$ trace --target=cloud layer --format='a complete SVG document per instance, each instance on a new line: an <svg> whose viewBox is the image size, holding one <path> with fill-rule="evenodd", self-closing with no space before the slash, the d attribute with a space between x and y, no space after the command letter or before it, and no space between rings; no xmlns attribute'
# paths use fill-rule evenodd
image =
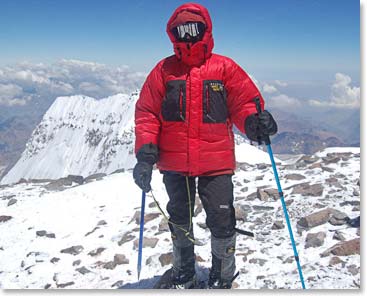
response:
<svg viewBox="0 0 367 296"><path fill-rule="evenodd" d="M291 96L289 96L286 92L287 83L276 80L272 84L266 83L258 83L263 93L269 95L267 102L271 107L282 108L287 108L318 107L339 108L358 109L360 106L360 87L352 86L352 79L348 75L340 73L335 73L335 80L330 88L330 96L323 99L302 99ZM277 88L280 87L281 91Z"/></svg>
<svg viewBox="0 0 367 296"><path fill-rule="evenodd" d="M351 82L352 82L351 78L347 75L340 73L336 73L335 77L335 81L331 88L331 95L330 99L326 101L314 100L309 100L309 104L313 106L319 106L330 107L355 109L360 107L360 87L355 87L351 86Z"/></svg>
<svg viewBox="0 0 367 296"><path fill-rule="evenodd" d="M67 60L63 59L56 63L50 65L42 64L22 63L10 66L0 68L0 105L10 106L25 105L29 102L44 97L55 98L62 95L82 94L98 98L104 97L118 93L129 93L141 87L147 73L135 72L131 71L128 67L112 67L97 63L74 60Z"/></svg>
<svg viewBox="0 0 367 296"><path fill-rule="evenodd" d="M53 100L58 96L81 94L97 98L101 98L119 93L129 93L141 87L147 73L135 72L126 66L120 67L113 67L93 62L64 59L50 65L44 64L22 63L0 68L0 106L24 106L31 102L34 103L41 99ZM316 107L347 108L360 108L360 87L351 86L352 81L349 76L341 73L336 73L334 82L331 86L329 98L323 100L317 99L307 100L294 97L287 94L287 83L276 79L272 83L256 81L255 77L251 77L260 90L267 96L267 102L271 107L286 108L299 108L303 106Z"/></svg>

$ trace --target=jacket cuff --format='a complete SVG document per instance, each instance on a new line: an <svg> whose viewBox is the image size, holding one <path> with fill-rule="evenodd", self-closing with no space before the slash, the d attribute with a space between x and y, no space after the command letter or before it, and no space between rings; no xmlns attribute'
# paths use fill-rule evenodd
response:
<svg viewBox="0 0 367 296"><path fill-rule="evenodd" d="M144 144L138 151L136 155L138 162L145 162L149 164L154 165L158 160L159 153L158 152L158 146L152 143L148 143L150 144Z"/></svg>

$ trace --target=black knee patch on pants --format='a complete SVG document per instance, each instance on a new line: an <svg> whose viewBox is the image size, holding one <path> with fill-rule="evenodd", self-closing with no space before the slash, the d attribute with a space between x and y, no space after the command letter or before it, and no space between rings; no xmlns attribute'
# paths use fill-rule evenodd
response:
<svg viewBox="0 0 367 296"><path fill-rule="evenodd" d="M214 236L218 238L223 238L232 237L235 233L235 227L236 223L235 216L235 211L233 205L234 196L233 195L233 190L232 175L220 175L216 176L199 177L198 189L200 197L207 215L206 223Z"/></svg>

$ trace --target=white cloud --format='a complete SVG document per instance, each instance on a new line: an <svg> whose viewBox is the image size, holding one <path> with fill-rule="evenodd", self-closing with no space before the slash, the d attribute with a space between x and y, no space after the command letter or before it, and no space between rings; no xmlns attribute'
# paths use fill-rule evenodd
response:
<svg viewBox="0 0 367 296"><path fill-rule="evenodd" d="M288 84L285 82L277 80L275 80L274 83L279 86L282 87L286 87Z"/></svg>
<svg viewBox="0 0 367 296"><path fill-rule="evenodd" d="M263 92L271 94L278 92L277 88L275 86L265 83L263 87Z"/></svg>
<svg viewBox="0 0 367 296"><path fill-rule="evenodd" d="M0 68L0 85L2 85L0 101L0 105L23 105L32 100L45 98L51 99L63 95L82 94L98 98L102 98L108 96L118 93L129 93L141 87L147 73L135 72L126 66L120 67L114 67L92 62L64 59L50 65L30 63L26 62Z"/></svg>
<svg viewBox="0 0 367 296"><path fill-rule="evenodd" d="M22 88L14 84L0 84L0 105L14 106L15 105L22 105L26 104L27 99L21 99L20 97L22 96L23 92Z"/></svg>
<svg viewBox="0 0 367 296"><path fill-rule="evenodd" d="M350 85L352 81L349 76L341 73L336 73L335 77L335 81L331 88L331 95L330 99L326 101L314 100L309 100L309 104L312 106L317 106L343 108L351 108L351 109L360 107L360 87L353 87Z"/></svg>
<svg viewBox="0 0 367 296"><path fill-rule="evenodd" d="M284 94L280 94L280 95L272 97L269 99L268 100L268 105L269 103L270 107L283 108L292 108L301 107L301 105L302 105L300 100L296 98L290 97Z"/></svg>

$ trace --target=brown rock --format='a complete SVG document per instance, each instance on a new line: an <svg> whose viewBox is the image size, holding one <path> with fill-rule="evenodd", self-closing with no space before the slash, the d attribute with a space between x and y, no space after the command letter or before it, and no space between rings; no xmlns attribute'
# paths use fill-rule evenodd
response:
<svg viewBox="0 0 367 296"><path fill-rule="evenodd" d="M103 268L106 269L113 270L116 266L117 265L116 262L112 261L108 261L110 262L107 262L103 264Z"/></svg>
<svg viewBox="0 0 367 296"><path fill-rule="evenodd" d="M89 231L89 232L84 235L87 236L88 236L93 233L97 230L99 229L99 227L95 227L92 231Z"/></svg>
<svg viewBox="0 0 367 296"><path fill-rule="evenodd" d="M115 254L114 258L114 262L118 265L125 264L129 264L129 260L128 257L127 259L125 255L121 254Z"/></svg>
<svg viewBox="0 0 367 296"><path fill-rule="evenodd" d="M275 221L271 228L272 229L276 230L283 229L285 227L283 223L283 221Z"/></svg>
<svg viewBox="0 0 367 296"><path fill-rule="evenodd" d="M155 219L159 217L160 214L158 213L148 213L150 214L146 214L144 217L144 222L146 223ZM140 222L140 218L139 216L139 220Z"/></svg>
<svg viewBox="0 0 367 296"><path fill-rule="evenodd" d="M260 266L264 266L264 265L267 261L268 260L257 258L253 258L249 260L249 263L254 264L259 264Z"/></svg>
<svg viewBox="0 0 367 296"><path fill-rule="evenodd" d="M239 288L239 284L237 282L233 282L232 285L232 289L236 289Z"/></svg>
<svg viewBox="0 0 367 296"><path fill-rule="evenodd" d="M168 253L160 255L159 260L161 264L162 267L166 265L168 265L172 263L173 257L173 253L171 252Z"/></svg>
<svg viewBox="0 0 367 296"><path fill-rule="evenodd" d="M72 263L73 266L77 266L81 264L81 260L77 260Z"/></svg>
<svg viewBox="0 0 367 296"><path fill-rule="evenodd" d="M292 194L300 194L303 196L313 196L315 197L319 196L323 196L322 195L324 189L322 185L323 184L315 184L311 185L308 183L305 183L294 186L293 189Z"/></svg>
<svg viewBox="0 0 367 296"><path fill-rule="evenodd" d="M328 222L331 224L336 226L346 224L348 217L346 214L340 211L333 209L331 209L331 216Z"/></svg>
<svg viewBox="0 0 367 296"><path fill-rule="evenodd" d="M329 266L333 266L341 263L344 263L344 261L339 258L340 257L334 256L330 259L329 264Z"/></svg>
<svg viewBox="0 0 367 296"><path fill-rule="evenodd" d="M162 218L161 223L160 221L158 231L161 232L165 232L169 231L169 226L167 220L164 218Z"/></svg>
<svg viewBox="0 0 367 296"><path fill-rule="evenodd" d="M124 282L122 281L124 280L120 280L116 282L110 287L117 287L118 288L122 286Z"/></svg>
<svg viewBox="0 0 367 296"><path fill-rule="evenodd" d="M289 180L302 180L306 178L306 177L300 174L289 174L285 175L285 178Z"/></svg>
<svg viewBox="0 0 367 296"><path fill-rule="evenodd" d="M245 198L250 201L251 201L256 199L258 194L256 193L258 192L254 192L250 194Z"/></svg>
<svg viewBox="0 0 367 296"><path fill-rule="evenodd" d="M158 213L149 213L144 215L144 223L146 223L157 218L160 214ZM141 211L136 211L133 217L130 221L129 223L132 223L130 222L135 221L136 224L140 225L140 221Z"/></svg>
<svg viewBox="0 0 367 296"><path fill-rule="evenodd" d="M15 205L13 204L17 203L17 199L13 199L15 198L11 199L10 199L7 205L8 206Z"/></svg>
<svg viewBox="0 0 367 296"><path fill-rule="evenodd" d="M268 201L269 197L269 196L265 191L261 189L257 189L257 198L261 200L262 201Z"/></svg>
<svg viewBox="0 0 367 296"><path fill-rule="evenodd" d="M333 234L333 239L341 241L345 241L345 238L343 234L339 231L335 231L334 236Z"/></svg>
<svg viewBox="0 0 367 296"><path fill-rule="evenodd" d="M333 246L319 255L322 257L325 257L331 254L338 256L347 256L355 254L360 254L360 238L356 238L356 239L351 240L338 243Z"/></svg>
<svg viewBox="0 0 367 296"><path fill-rule="evenodd" d="M305 248L315 247L319 247L323 245L324 244L324 240L326 236L325 232L319 232L317 233L309 233L307 234Z"/></svg>
<svg viewBox="0 0 367 296"><path fill-rule="evenodd" d="M100 226L107 225L107 222L104 220L100 220L97 224L97 226Z"/></svg>
<svg viewBox="0 0 367 296"><path fill-rule="evenodd" d="M128 232L124 234L118 243L119 246L121 246L121 245L134 239L136 237L130 233L132 232Z"/></svg>
<svg viewBox="0 0 367 296"><path fill-rule="evenodd" d="M268 194L269 198L273 199L274 200L278 200L279 198L279 193L277 189L273 188L268 188L263 190Z"/></svg>
<svg viewBox="0 0 367 296"><path fill-rule="evenodd" d="M57 263L60 259L61 258L54 257L49 261L52 263Z"/></svg>
<svg viewBox="0 0 367 296"><path fill-rule="evenodd" d="M298 158L297 163L301 163L310 164L314 163L319 160L319 158L315 156L311 156L306 155L302 156L299 160Z"/></svg>
<svg viewBox="0 0 367 296"><path fill-rule="evenodd" d="M0 218L0 223L3 223L8 221L14 217L3 215L1 215Z"/></svg>
<svg viewBox="0 0 367 296"><path fill-rule="evenodd" d="M100 247L96 249L89 252L88 255L93 256L93 257L96 256L100 255L105 249L106 251L106 248L102 247Z"/></svg>
<svg viewBox="0 0 367 296"><path fill-rule="evenodd" d="M75 284L76 283L72 281L72 282L63 283L59 284L56 284L57 288L64 288Z"/></svg>
<svg viewBox="0 0 367 296"><path fill-rule="evenodd" d="M316 226L321 225L329 221L331 214L331 209L329 208L322 210L311 214L307 216L300 219L297 223L297 225L298 225L305 228L311 228Z"/></svg>
<svg viewBox="0 0 367 296"><path fill-rule="evenodd" d="M152 238L144 237L143 240L143 248L147 247L154 248L155 248L159 240L158 238ZM138 249L139 243L139 239L136 239L134 242L134 249Z"/></svg>
<svg viewBox="0 0 367 296"><path fill-rule="evenodd" d="M76 271L77 271L83 275L92 272L84 266L83 267L77 268Z"/></svg>
<svg viewBox="0 0 367 296"><path fill-rule="evenodd" d="M235 217L237 221L246 221L246 216L247 216L245 211L240 207L235 207Z"/></svg>
<svg viewBox="0 0 367 296"><path fill-rule="evenodd" d="M36 231L36 236L40 236L41 237L46 236L47 232L44 230L39 230L41 231Z"/></svg>
<svg viewBox="0 0 367 296"><path fill-rule="evenodd" d="M329 172L334 172L334 170L335 169L331 168L321 165L321 169L324 171Z"/></svg>
<svg viewBox="0 0 367 296"><path fill-rule="evenodd" d="M64 253L70 254L75 256L76 255L77 255L82 252L84 248L82 247L84 246L78 245L76 246L74 246L64 249L59 252Z"/></svg>
<svg viewBox="0 0 367 296"><path fill-rule="evenodd" d="M196 256L196 262L205 262L205 261L201 256L197 255Z"/></svg>
<svg viewBox="0 0 367 296"><path fill-rule="evenodd" d="M348 271L353 275L355 275L359 274L359 269L354 263L353 265L347 266Z"/></svg>

